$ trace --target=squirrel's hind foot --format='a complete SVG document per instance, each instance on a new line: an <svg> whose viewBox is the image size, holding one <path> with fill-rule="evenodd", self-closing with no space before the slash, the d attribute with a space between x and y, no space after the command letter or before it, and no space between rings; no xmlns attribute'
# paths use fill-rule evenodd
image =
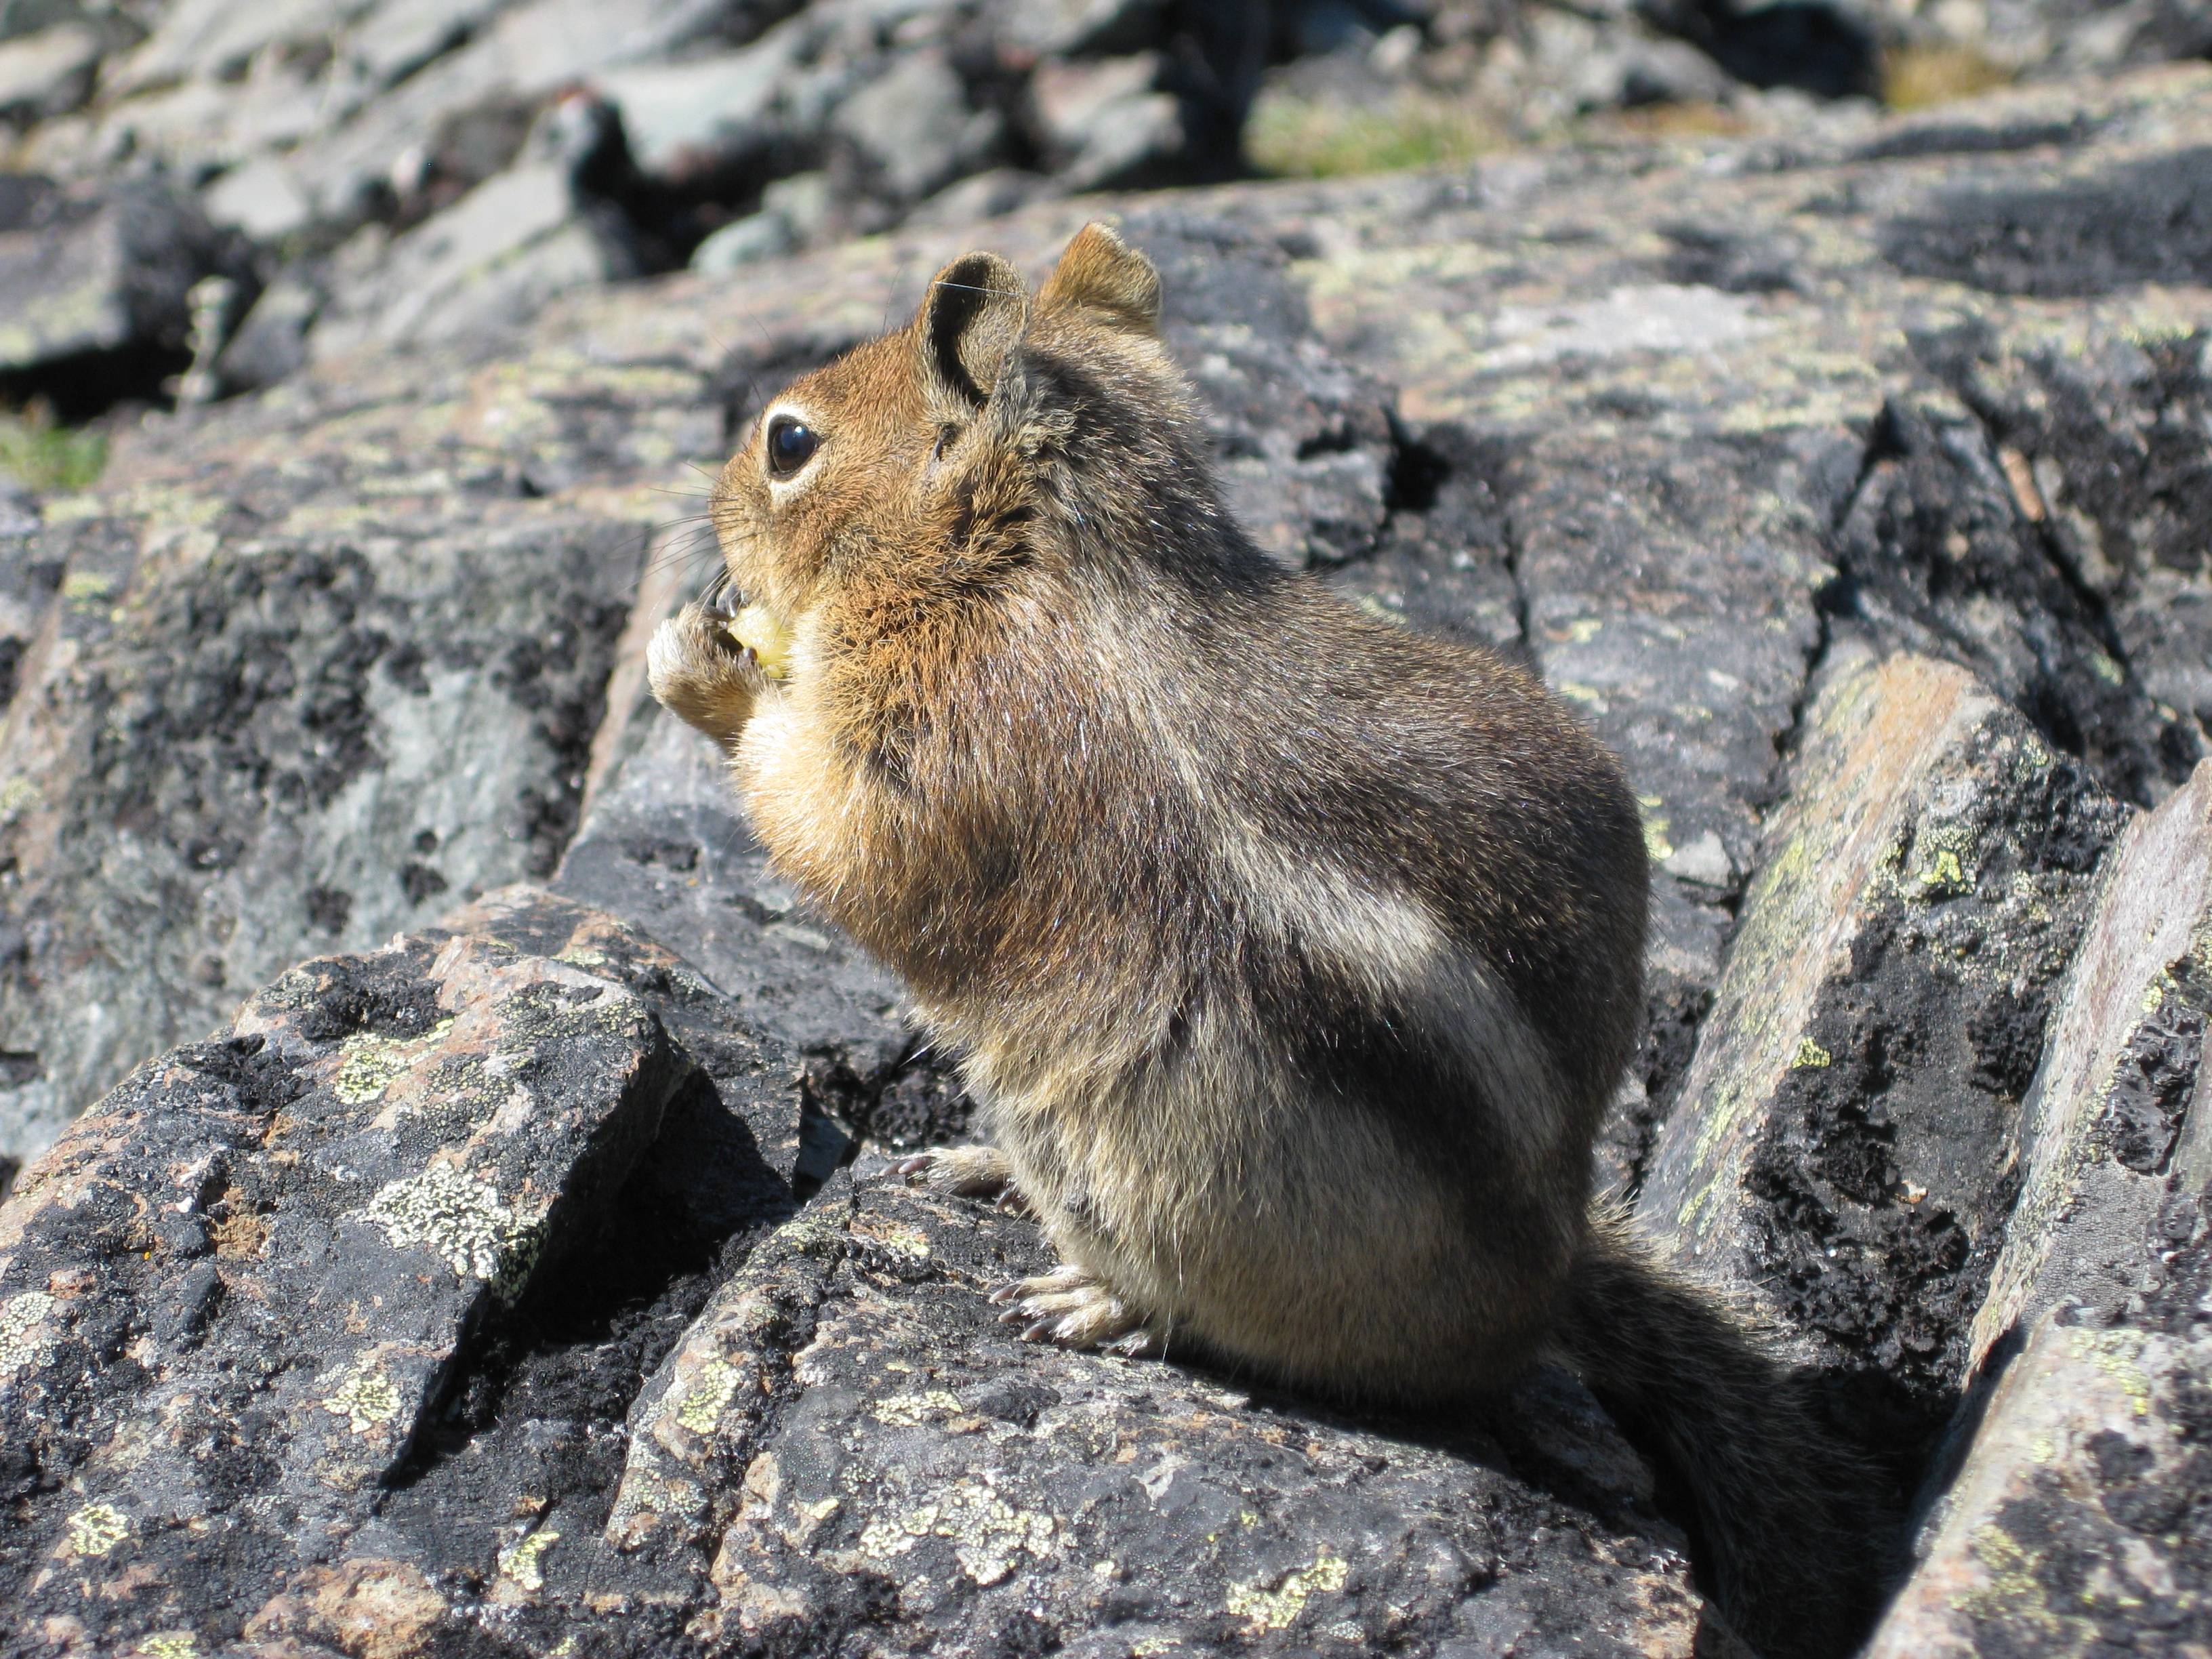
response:
<svg viewBox="0 0 2212 1659"><path fill-rule="evenodd" d="M1050 1343L1074 1350L1097 1350L1132 1357L1158 1357L1164 1345L1140 1313L1082 1268L1064 1266L1048 1273L1009 1284L993 1294L993 1302L1006 1305L1000 1322L1019 1328L1024 1340Z"/></svg>
<svg viewBox="0 0 2212 1659"><path fill-rule="evenodd" d="M1030 1206L1015 1186L1011 1164L997 1148L986 1146L932 1148L902 1160L893 1166L896 1175L949 1195L993 1201L1000 1210L1011 1214L1027 1215Z"/></svg>

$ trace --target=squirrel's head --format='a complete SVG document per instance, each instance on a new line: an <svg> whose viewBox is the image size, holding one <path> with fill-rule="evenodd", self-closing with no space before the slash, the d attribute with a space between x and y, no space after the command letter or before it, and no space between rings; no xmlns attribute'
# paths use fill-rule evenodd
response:
<svg viewBox="0 0 2212 1659"><path fill-rule="evenodd" d="M908 606L986 587L1044 562L1085 558L1085 542L1127 549L1132 538L1167 538L1180 518L1218 519L1203 441L1190 416L1182 380L1159 338L1160 282L1157 268L1103 224L1080 230L1034 296L1006 259L987 252L969 253L938 272L911 322L797 380L769 401L717 481L712 516L735 586L792 628L830 594Z"/></svg>

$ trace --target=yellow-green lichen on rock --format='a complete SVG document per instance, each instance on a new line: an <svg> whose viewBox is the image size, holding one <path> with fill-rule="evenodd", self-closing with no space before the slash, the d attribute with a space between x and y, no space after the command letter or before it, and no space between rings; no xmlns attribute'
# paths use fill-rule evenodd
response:
<svg viewBox="0 0 2212 1659"><path fill-rule="evenodd" d="M1349 1566L1345 1559L1324 1551L1309 1566L1291 1571L1277 1581L1261 1581L1232 1586L1224 1599L1227 1612L1246 1620L1252 1632L1256 1634L1288 1628L1304 1613L1308 1601L1316 1593L1332 1594L1340 1592L1348 1580Z"/></svg>
<svg viewBox="0 0 2212 1659"><path fill-rule="evenodd" d="M386 1427L398 1416L403 1406L399 1393L390 1376L382 1370L371 1365L352 1374L331 1394L319 1401L325 1410L346 1419L350 1433L365 1436Z"/></svg>
<svg viewBox="0 0 2212 1659"><path fill-rule="evenodd" d="M745 1371L726 1359L714 1358L702 1364L682 1397L674 1415L680 1425L699 1435L712 1434L719 1425L723 1414L745 1381Z"/></svg>
<svg viewBox="0 0 2212 1659"><path fill-rule="evenodd" d="M954 1481L936 1506L930 1531L952 1540L953 1553L963 1571L980 1587L995 1584L1012 1576L1024 1557L1039 1559L1053 1552L1057 1523L1051 1516L1016 1506L995 1490L987 1479L963 1479Z"/></svg>
<svg viewBox="0 0 2212 1659"><path fill-rule="evenodd" d="M111 1503L97 1502L82 1507L70 1516L65 1525L64 1542L70 1553L82 1560L106 1556L131 1534L129 1518Z"/></svg>
<svg viewBox="0 0 2212 1659"><path fill-rule="evenodd" d="M451 1030L454 1021L449 1018L441 1019L422 1036L414 1038L392 1038L372 1033L360 1033L346 1038L339 1047L340 1062L331 1084L333 1091L346 1105L365 1105L380 1098L391 1084L442 1042Z"/></svg>
<svg viewBox="0 0 2212 1659"><path fill-rule="evenodd" d="M535 1530L499 1553L496 1566L500 1576L526 1593L542 1590L544 1583L542 1558L562 1537L559 1530L548 1528Z"/></svg>

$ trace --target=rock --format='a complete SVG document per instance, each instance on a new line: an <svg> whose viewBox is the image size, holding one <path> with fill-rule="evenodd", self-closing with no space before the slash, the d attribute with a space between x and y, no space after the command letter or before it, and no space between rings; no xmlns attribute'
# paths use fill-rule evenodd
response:
<svg viewBox="0 0 2212 1659"><path fill-rule="evenodd" d="M0 1148L36 1151L132 1064L214 1023L253 984L319 945L368 946L473 893L553 868L572 831L616 641L658 500L633 482L715 441L702 381L665 368L601 370L574 362L534 382L501 370L474 384L396 364L342 374L346 418L297 401L240 409L238 419L169 428L176 459L119 465L101 495L49 514L35 557L61 568L62 606L26 659L0 752L6 789L0 1025L39 1054L36 1076L9 1075L0 1107ZM574 488L580 501L531 499Z"/></svg>
<svg viewBox="0 0 2212 1659"><path fill-rule="evenodd" d="M950 185L920 205L907 218L908 225L944 228L969 225L1012 211L1030 203L1057 193L1052 181L1039 174L1004 167L987 170Z"/></svg>
<svg viewBox="0 0 2212 1659"><path fill-rule="evenodd" d="M1808 715L1785 804L1773 818L1680 1106L1660 1133L1638 1206L1649 1231L1752 1299L1824 1367L1873 1373L1923 1415L1941 1416L1971 1370L1968 1333L2005 1240L2022 1097L2044 1051L2048 1012L2088 918L2100 859L2127 814L1966 674L1918 658L1833 663Z"/></svg>
<svg viewBox="0 0 2212 1659"><path fill-rule="evenodd" d="M182 351L190 325L189 291L201 278L216 273L249 279L236 241L210 226L194 204L157 179L143 179L100 194L57 189L33 179L0 191L0 373L43 372L70 360L130 351L173 354ZM58 387L69 412L78 406L66 387Z"/></svg>
<svg viewBox="0 0 2212 1659"><path fill-rule="evenodd" d="M42 556L41 517L36 501L27 494L0 483L0 716L15 696L25 659L49 616L61 577L59 567Z"/></svg>
<svg viewBox="0 0 2212 1659"><path fill-rule="evenodd" d="M1187 148L1179 100L1158 88L1164 76L1165 61L1159 53L1139 53L1129 57L1042 64L1030 82L1030 100L1035 119L1064 186L1076 191L1139 182L1170 167Z"/></svg>
<svg viewBox="0 0 2212 1659"><path fill-rule="evenodd" d="M270 158L257 158L224 173L202 193L202 204L214 223L233 227L261 242L281 240L305 228L313 218L313 205L285 164Z"/></svg>
<svg viewBox="0 0 2212 1659"><path fill-rule="evenodd" d="M775 873L739 817L723 764L708 741L654 708L633 716L647 729L599 793L555 880L559 892L629 917L696 964L755 1022L802 1050L832 1056L865 1074L894 1063L909 1044L897 1011L902 996L896 981L802 902L796 890Z"/></svg>
<svg viewBox="0 0 2212 1659"><path fill-rule="evenodd" d="M1015 50L1044 59L1123 51L1153 36L1164 7L1162 0L1000 0L990 18L996 31Z"/></svg>
<svg viewBox="0 0 2212 1659"><path fill-rule="evenodd" d="M873 1177L830 1194L764 1245L726 1282L641 1395L607 1538L634 1559L681 1571L701 1599L696 1633L712 1641L809 1646L858 1638L860 1652L905 1652L963 1638L991 1650L1042 1639L1078 1653L1205 1650L1229 1643L1259 1652L1360 1651L1389 1644L1516 1650L1687 1651L1701 1615L1671 1534L1648 1519L1649 1478L1564 1377L1536 1380L1513 1403L1510 1425L1462 1424L1409 1441L1400 1425L1343 1421L1171 1365L1079 1357L1024 1343L995 1322L982 1291L1040 1262L1031 1230L975 1205L926 1197ZM1571 1477L1546 1449L1570 1446L1587 1459Z"/></svg>
<svg viewBox="0 0 2212 1659"><path fill-rule="evenodd" d="M1979 632L1988 636L1990 601L2022 613L2003 630L2016 640L2001 669L2016 701L2058 708L2100 760L2139 798L2154 800L2184 780L2192 762L2212 750L2212 611L2206 596L2208 532L2212 532L2212 457L2193 436L2212 416L2212 337L2201 329L2098 341L2094 350L2069 353L2050 341L2010 347L1971 321L1922 335L1915 349L1980 429L1945 438L1975 459L1967 511L1916 507L1927 526L1915 545L1886 550L1907 568L1928 566L1937 532L1967 536L1969 558L1942 555L1954 571L1918 612L1953 635L1968 598L1980 602ZM1989 558L1992 524L2020 550ZM1992 568L2034 574L2033 602L2018 576L1984 576ZM1900 447L1927 441L1899 421Z"/></svg>
<svg viewBox="0 0 2212 1659"><path fill-rule="evenodd" d="M1972 1337L1987 1387L1960 1419L1961 1461L1924 1532L1919 1561L1869 1650L1884 1659L1908 1656L2088 1650L2099 1645L2182 1651L2212 1632L2197 1520L2209 1498L2202 1449L2204 1382L2212 1349L2212 1117L2202 1076L2212 993L2212 765L2133 827L2111 854L2112 875L2053 1016L2051 1044L2024 1112L2022 1194Z"/></svg>
<svg viewBox="0 0 2212 1659"><path fill-rule="evenodd" d="M11 40L64 24L82 21L82 9L76 0L0 0L0 40Z"/></svg>
<svg viewBox="0 0 2212 1659"><path fill-rule="evenodd" d="M856 153L865 176L878 185L880 192L900 203L914 203L995 155L1004 120L994 110L970 108L964 83L943 53L921 50L897 59L889 71L849 95L838 106L830 130Z"/></svg>
<svg viewBox="0 0 2212 1659"><path fill-rule="evenodd" d="M88 98L105 46L99 33L80 23L67 23L0 42L0 120L20 127L73 111Z"/></svg>
<svg viewBox="0 0 2212 1659"><path fill-rule="evenodd" d="M214 82L234 81L242 76L253 58L271 47L297 48L319 43L326 46L337 30L370 9L365 0L349 0L337 8L308 0L277 0L244 9L216 0L181 0L167 9L150 36L118 67L116 82L118 90L168 86L188 76Z"/></svg>
<svg viewBox="0 0 2212 1659"><path fill-rule="evenodd" d="M784 125L783 100L798 70L804 33L787 26L745 50L678 63L645 64L596 76L593 88L619 112L631 155L644 173L671 184L711 183L736 170L764 164L793 141Z"/></svg>
<svg viewBox="0 0 2212 1659"><path fill-rule="evenodd" d="M2021 1109L2020 1189L2000 1255L1972 1328L1971 1361L1981 1367L2002 1340L2063 1303L2079 1324L2124 1322L2142 1270L2144 1239L2170 1187L2169 1171L2184 1185L2203 1190L2212 1166L2196 1167L2212 1146L2212 1112L2191 1119L2212 998L2212 763L2202 764L2191 784L2131 827L2110 854L2111 872L2066 981L2054 999L2046 1053Z"/></svg>
<svg viewBox="0 0 2212 1659"><path fill-rule="evenodd" d="M428 350L313 362L273 392L123 429L99 489L40 502L21 545L27 650L0 740L0 1060L11 1158L36 1148L123 1068L218 1023L235 999L311 951L365 948L486 888L533 874L621 915L689 960L615 980L708 1079L678 1088L601 1248L572 1252L548 1304L484 1313L376 1520L283 1589L224 1600L195 1639L341 1647L385 1628L422 1648L673 1650L705 1638L858 1650L960 1628L1079 1653L1150 1640L1325 1648L1332 1624L1408 1650L1715 1645L1637 1461L1562 1381L1480 1425L1345 1422L1194 1374L1004 1347L972 1282L1036 1261L1025 1224L836 1173L848 1127L883 1146L958 1133L965 1104L908 1040L892 985L793 902L739 831L714 756L679 726L638 719L642 641L712 563L684 562L701 485L775 386L899 315L946 256L988 242L1037 275L1096 203L1040 202L989 227L897 231L756 263L743 277L590 286ZM1907 123L1809 120L1797 132L1502 155L1455 171L1124 201L1124 229L1167 270L1169 344L1194 376L1237 507L1270 550L1382 612L1495 643L1535 665L1623 756L1645 805L1655 876L1650 1034L1601 1149L1601 1176L1667 1235L1680 1151L1707 1139L1729 1220L1706 1254L1719 1276L1775 1270L1762 1309L1822 1368L1887 1367L1905 1393L1899 1465L1964 1381L1978 1284L2005 1247L2007 1126L2045 1053L2104 834L2186 778L2187 623L2211 578L2191 559L2202 283L2178 264L2114 258L2098 293L2027 291L1990 273L2064 259L2033 237L1948 266L1913 253L1967 192L2129 203L2191 234L2190 169L2155 165L2212 144L2206 70L2182 68L2090 88L2035 88ZM926 9L842 43L825 75L862 76L907 46L940 52L975 106L1013 112L1031 68L969 56L963 10ZM1 1598L46 1570L77 1507L0 1444L0 1485ZM1793 866L1790 827L1888 816L1938 881L1887 893L1854 842L1825 870ZM506 88L571 47L511 36L503 20L404 80L376 110L433 109L504 41ZM1889 674L1924 688L1884 704L1909 738L1850 793L1831 763L1862 747L1831 692ZM988 1585L963 1565L986 1473L1053 1543ZM765 1412L712 1416L723 1464L684 1438L692 1384L750 1354L777 1389ZM456 933L556 963L576 935L541 896ZM615 1492L659 1476L699 1488L672 1508L626 1553L605 1541ZM153 1592L99 1605L119 1646L191 1622ZM1187 1524L1114 1483L1176 1455L1159 1502L1192 1493ZM1765 1139L1711 1114L1721 1074L1745 1077ZM289 1542L208 1572L211 1596L289 1564ZM1937 832L1963 824L1990 853L1950 890ZM874 1407L941 1384L960 1411L885 1423ZM1017 1442L994 1379L1053 1389ZM1070 1424L1096 1419L1139 1461L1076 1455ZM1241 1483L1267 1526L1195 1528ZM380 258L381 224L326 257L343 282ZM920 1480L963 1494L919 1532ZM744 1078L782 1127L724 1109ZM752 1254L817 1185L796 1231ZM404 212L435 205L427 167Z"/></svg>
<svg viewBox="0 0 2212 1659"><path fill-rule="evenodd" d="M1128 1629L1191 1645L1242 1637L1265 1652L1375 1642L1516 1641L1522 1651L1687 1652L1705 1613L1678 1535L1653 1516L1650 1476L1571 1382L1542 1374L1491 1415L1436 1425L1343 1420L1180 1368L1040 1350L996 1323L981 1286L1041 1261L1033 1226L976 1206L840 1176L794 1220L781 1164L797 1109L786 1055L681 963L602 914L518 887L371 954L314 960L253 996L227 1031L146 1066L27 1171L0 1212L0 1407L14 1504L0 1533L0 1592L30 1626L109 1649L167 1638L438 1651L488 1620L523 1651L769 1634L899 1642L951 1626L1102 1642Z"/></svg>
<svg viewBox="0 0 2212 1659"><path fill-rule="evenodd" d="M532 314L557 293L634 276L640 268L639 253L627 223L616 210L595 199L585 180L616 133L607 111L575 98L551 109L526 145L524 162L480 184L449 208L399 236L362 281L337 283L307 337L310 356L337 356L366 346L480 337Z"/></svg>
<svg viewBox="0 0 2212 1659"><path fill-rule="evenodd" d="M708 235L694 250L690 261L690 269L703 275L724 275L748 265L791 252L799 242L787 220L779 213L766 210L736 220Z"/></svg>
<svg viewBox="0 0 2212 1659"><path fill-rule="evenodd" d="M215 372L224 390L233 393L271 386L295 373L309 360L308 333L328 297L315 267L303 264L281 271L260 294L217 357Z"/></svg>
<svg viewBox="0 0 2212 1659"><path fill-rule="evenodd" d="M351 52L342 52L318 90L325 117L288 152L287 161L323 222L343 229L374 215L380 194L429 135L520 106L530 111L617 66L643 62L707 39L743 9L721 0L651 0L651 3L617 4L609 0L521 0L520 3L447 8L424 16L420 0L387 0L406 13L409 56L430 41L441 48L381 95L364 100L360 87L346 71ZM365 36L377 32L379 12L368 12L356 27ZM140 100L117 106L109 120L121 121ZM221 159L235 162L246 152L234 146ZM483 181L479 174L461 180L463 190Z"/></svg>
<svg viewBox="0 0 2212 1659"><path fill-rule="evenodd" d="M653 1335L621 1312L626 1296L665 1289L605 1263L616 1239L641 1267L682 1279L690 1253L787 1214L790 1196L751 1140L790 1140L791 1073L756 1042L714 1084L673 1042L656 1008L714 999L694 975L609 920L521 890L374 953L312 961L250 999L228 1031L143 1067L24 1176L0 1212L0 1401L13 1490L41 1497L10 1517L0 1569L19 1628L71 1629L101 1650L159 1638L349 1640L355 1619L398 1641L450 1620L461 1573L523 1578L507 1529L519 1502L542 1522L592 1498L590 1436L605 1423L544 1414L586 1406L593 1394L526 1352L592 1360L630 1390L658 1356ZM508 1396L482 1433L471 1431L471 1389ZM576 1316L612 1320L618 1334L578 1338ZM720 1011L725 1055L748 1041Z"/></svg>
<svg viewBox="0 0 2212 1659"><path fill-rule="evenodd" d="M2186 520L2212 512L2212 483L2179 431L2208 395L2203 373L2191 363L2200 343L2185 338L2155 346L2169 367L2160 374L2140 349L2110 340L2078 368L2049 346L2030 347L2025 364L1972 321L1919 335L1915 353L1948 383L1893 393L1882 413L1886 453L1871 468L1843 526L1842 554L1856 614L1893 636L1966 658L2000 692L2021 707L2039 709L2129 797L2153 799L2177 782L2205 744L2203 653L2212 639L2186 576L2193 555L2161 556L2155 549L2194 545ZM2173 479L2139 491L2109 483L2116 466ZM2094 502L2140 502L2128 515L2098 522ZM2039 468L2057 503L2045 502Z"/></svg>

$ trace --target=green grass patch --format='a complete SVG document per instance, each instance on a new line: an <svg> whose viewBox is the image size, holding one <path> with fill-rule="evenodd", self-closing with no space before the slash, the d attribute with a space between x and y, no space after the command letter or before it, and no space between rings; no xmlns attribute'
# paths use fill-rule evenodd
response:
<svg viewBox="0 0 2212 1659"><path fill-rule="evenodd" d="M107 458L107 437L103 432L58 426L43 406L35 403L21 412L0 411L0 471L39 492L66 492L86 489L97 480Z"/></svg>
<svg viewBox="0 0 2212 1659"><path fill-rule="evenodd" d="M1929 46L1900 47L1885 55L1882 65L1882 101L1893 110L1907 111L1929 107L1983 94L2013 82L2014 72L1980 54L1969 46Z"/></svg>
<svg viewBox="0 0 2212 1659"><path fill-rule="evenodd" d="M1464 165L1507 143L1507 135L1470 108L1446 99L1404 92L1379 105L1352 108L1264 90L1254 104L1246 127L1247 155L1259 171L1281 177L1321 178Z"/></svg>

